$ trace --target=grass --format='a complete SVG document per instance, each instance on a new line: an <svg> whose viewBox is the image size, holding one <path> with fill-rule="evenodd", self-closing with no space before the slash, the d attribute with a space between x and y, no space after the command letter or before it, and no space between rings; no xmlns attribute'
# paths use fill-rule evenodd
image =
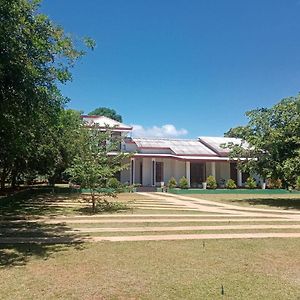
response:
<svg viewBox="0 0 300 300"><path fill-rule="evenodd" d="M216 195L208 194L203 195L197 194L190 194L191 197L220 202L236 205L247 206L262 208L277 209L286 210L291 209L296 210L300 210L300 194L272 195L273 196L267 195L262 195L264 194L259 195L241 194L234 195L224 194L214 194Z"/></svg>
<svg viewBox="0 0 300 300"><path fill-rule="evenodd" d="M35 254L34 246L31 247L32 254L25 265L17 267L5 268L0 269L1 277L6 279L0 282L1 296L5 299L151 299L299 299L299 281L300 259L299 254L300 240L285 239L284 243L279 239L265 239L263 240L213 240L204 242L200 241L175 241L120 243L111 243L107 242L83 245L76 249L63 246L57 251L56 246L47 246L47 256ZM221 285L224 286L225 295L221 296ZM13 254L15 249L5 249Z"/></svg>
<svg viewBox="0 0 300 300"><path fill-rule="evenodd" d="M289 239L267 238L269 239L221 240L194 240L162 241L78 243L46 245L42 244L24 244L0 245L0 277L6 279L0 281L0 299L160 299L300 299L300 239ZM171 222L147 222L147 219L175 219L185 218L192 220L199 216L206 218L205 213L193 211L149 210L134 208L121 212L122 216L114 218L100 218L101 214L92 217L84 210L88 205L74 207L58 206L62 202L84 202L83 196L73 195L39 194L15 201L2 201L0 211L0 219L8 221L0 224L0 237L42 236L47 237L61 236L67 234L69 241L75 241L79 237L87 234L67 232L77 227L96 228L118 227L127 228L132 227L217 225L276 224L293 225L300 221L284 221L210 222L201 221ZM167 227L165 231L157 232L103 232L89 233L88 236L114 236L212 233L285 232L299 232L300 229L290 229L212 230L196 230L170 231ZM197 195L201 198L243 205L251 205L250 200L270 201L263 195ZM58 217L63 216L80 215L100 222L98 223L79 223L75 217L73 223L64 224L30 223L28 219L43 217ZM129 206L136 201L146 200L145 196L137 194L122 194L115 200ZM145 213L145 217L130 217L130 219L146 219L144 223L101 223L103 219L123 220L128 215L133 215ZM281 201L290 195L272 196L273 201ZM23 218L22 223L11 223L10 218ZM159 214L180 214L181 217L164 217ZM259 203L256 207L272 207L271 202L264 204ZM15 228L10 232L5 232L2 228ZM146 214L155 214L155 217L146 216ZM49 207L50 202L58 205ZM276 208L285 209L282 204ZM223 285L224 295L220 294ZM112 211L115 216L120 212ZM295 201L292 197L286 201ZM186 213L194 217L185 217ZM218 217L208 217L214 219Z"/></svg>

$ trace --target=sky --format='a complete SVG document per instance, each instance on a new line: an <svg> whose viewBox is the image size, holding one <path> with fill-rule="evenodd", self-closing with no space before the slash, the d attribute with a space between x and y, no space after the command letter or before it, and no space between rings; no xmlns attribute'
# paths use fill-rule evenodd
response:
<svg viewBox="0 0 300 300"><path fill-rule="evenodd" d="M49 16L55 23L59 24L76 39L86 36L93 38L97 44L96 48L78 61L73 70L73 81L61 87L63 94L71 99L68 104L69 108L81 110L87 113L98 107L111 107L123 116L124 123L134 125L135 135L144 136L184 138L195 138L199 136L222 136L230 127L246 124L245 112L260 107L270 107L284 97L297 95L300 89L300 0L125 0L44 0L40 10Z"/></svg>

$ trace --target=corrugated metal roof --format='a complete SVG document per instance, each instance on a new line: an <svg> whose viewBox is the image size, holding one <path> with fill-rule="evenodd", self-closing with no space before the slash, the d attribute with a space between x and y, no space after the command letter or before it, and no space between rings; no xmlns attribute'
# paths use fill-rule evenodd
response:
<svg viewBox="0 0 300 300"><path fill-rule="evenodd" d="M224 154L228 154L230 150L229 148L224 148L220 146L223 145L224 145L232 143L232 144L237 145L242 145L246 148L249 146L248 143L239 138L221 137L199 137L200 142L204 143L207 146L218 153Z"/></svg>
<svg viewBox="0 0 300 300"><path fill-rule="evenodd" d="M218 156L215 152L199 141L197 140L172 139L163 139L155 138L157 139L143 138L134 138L132 139L136 144L138 148L166 149L170 149L174 154L179 155L193 155L214 156Z"/></svg>

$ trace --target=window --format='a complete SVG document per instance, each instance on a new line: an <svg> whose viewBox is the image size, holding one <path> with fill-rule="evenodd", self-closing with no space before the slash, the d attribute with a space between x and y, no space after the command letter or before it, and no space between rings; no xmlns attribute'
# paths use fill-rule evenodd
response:
<svg viewBox="0 0 300 300"><path fill-rule="evenodd" d="M156 162L156 182L162 182L164 181L163 178L164 177L163 172L163 162Z"/></svg>

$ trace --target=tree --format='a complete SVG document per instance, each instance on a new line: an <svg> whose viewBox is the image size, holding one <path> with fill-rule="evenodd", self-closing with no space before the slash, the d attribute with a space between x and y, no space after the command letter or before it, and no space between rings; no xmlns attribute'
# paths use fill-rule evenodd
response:
<svg viewBox="0 0 300 300"><path fill-rule="evenodd" d="M283 99L277 104L270 108L255 109L246 113L249 119L249 123L245 126L241 126L230 130L224 135L228 135L242 138L247 141L250 145L249 147L235 146L231 145L231 158L239 158L239 168L250 173L256 173L260 175L265 179L269 177L275 179L283 179L285 186L294 185L297 177L300 173L300 114L297 108L300 96ZM246 160L241 160L241 158L246 158Z"/></svg>
<svg viewBox="0 0 300 300"><path fill-rule="evenodd" d="M93 212L95 212L97 200L105 198L107 196L115 196L115 191L110 189L103 191L98 190L107 186L107 181L111 178L118 172L129 167L123 161L131 155L121 152L117 152L115 151L120 142L120 138L111 134L111 129L107 127L106 131L101 131L96 124L91 128L82 128L82 134L80 143L81 147L77 150L77 154L74 159L71 166L66 171L71 177L71 182L78 184L83 188L89 189Z"/></svg>
<svg viewBox="0 0 300 300"><path fill-rule="evenodd" d="M50 147L52 138L55 134L55 128L59 122L60 114L67 99L63 97L58 88L57 83L63 84L72 79L70 69L78 58L82 56L85 52L74 47L74 43L70 35L65 34L63 28L54 24L48 17L38 12L40 1L18 0L0 0L0 146L0 166L1 188L4 188L5 181L10 175L13 184L18 174L28 171L44 173L55 149ZM93 41L86 37L85 44L92 49L95 45ZM42 157L42 163L36 160Z"/></svg>
<svg viewBox="0 0 300 300"><path fill-rule="evenodd" d="M106 116L106 117L110 118L119 122L122 122L122 116L118 114L117 113L114 109L103 107L99 107L89 113L88 115Z"/></svg>

